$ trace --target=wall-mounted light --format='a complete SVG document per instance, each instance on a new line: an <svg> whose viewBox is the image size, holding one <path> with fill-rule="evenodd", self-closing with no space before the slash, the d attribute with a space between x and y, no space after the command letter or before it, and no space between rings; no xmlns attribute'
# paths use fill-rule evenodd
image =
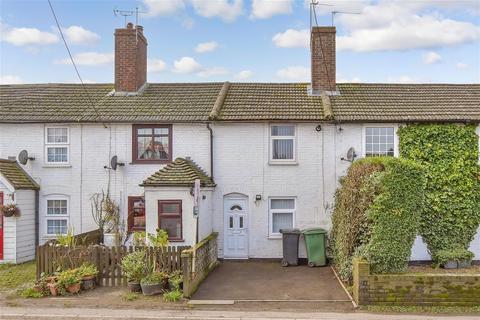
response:
<svg viewBox="0 0 480 320"><path fill-rule="evenodd" d="M322 126L321 125L317 125L315 129L317 132L323 131L322 130Z"/></svg>
<svg viewBox="0 0 480 320"><path fill-rule="evenodd" d="M262 200L262 195L261 194L257 194L255 197L255 201L259 201Z"/></svg>

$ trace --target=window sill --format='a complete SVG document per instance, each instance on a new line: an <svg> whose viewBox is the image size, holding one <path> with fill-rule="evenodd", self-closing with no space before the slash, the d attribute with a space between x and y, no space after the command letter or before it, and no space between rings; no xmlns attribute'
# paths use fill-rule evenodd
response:
<svg viewBox="0 0 480 320"><path fill-rule="evenodd" d="M279 235L269 235L267 238L267 239L272 240L280 240L282 239L282 235L281 234Z"/></svg>
<svg viewBox="0 0 480 320"><path fill-rule="evenodd" d="M174 242L178 243L181 242L185 242L185 240L183 239L174 239L170 240L171 239L167 240L170 242Z"/></svg>
<svg viewBox="0 0 480 320"><path fill-rule="evenodd" d="M144 161L135 161L129 162L129 165L153 165L164 164L168 164L172 162L172 160L166 160L154 161L146 160Z"/></svg>
<svg viewBox="0 0 480 320"><path fill-rule="evenodd" d="M73 166L69 164L45 164L41 167L44 168L70 168Z"/></svg>
<svg viewBox="0 0 480 320"><path fill-rule="evenodd" d="M298 162L296 161L276 161L270 160L268 163L269 165L276 166L288 165L289 166L294 166L298 165Z"/></svg>

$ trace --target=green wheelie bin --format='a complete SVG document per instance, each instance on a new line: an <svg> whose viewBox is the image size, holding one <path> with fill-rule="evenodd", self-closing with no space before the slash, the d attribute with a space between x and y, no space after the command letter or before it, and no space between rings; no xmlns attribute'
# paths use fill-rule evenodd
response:
<svg viewBox="0 0 480 320"><path fill-rule="evenodd" d="M321 266L327 266L326 253L326 237L327 231L323 229L319 228L311 228L301 231L304 236L306 249L307 250L308 264L310 267Z"/></svg>

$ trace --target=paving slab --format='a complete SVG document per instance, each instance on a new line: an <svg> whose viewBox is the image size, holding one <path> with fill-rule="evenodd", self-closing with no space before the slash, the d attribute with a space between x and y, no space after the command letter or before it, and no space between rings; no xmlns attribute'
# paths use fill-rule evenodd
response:
<svg viewBox="0 0 480 320"><path fill-rule="evenodd" d="M193 300L224 300L247 301L293 301L346 302L351 301L336 278L330 267L321 267L311 268L304 265L300 266L282 267L279 262L247 261L243 262L233 261L223 261L210 274L193 296Z"/></svg>

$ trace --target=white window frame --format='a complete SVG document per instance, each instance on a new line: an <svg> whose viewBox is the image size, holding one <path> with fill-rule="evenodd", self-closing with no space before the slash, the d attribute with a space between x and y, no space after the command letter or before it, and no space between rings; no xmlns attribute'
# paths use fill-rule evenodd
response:
<svg viewBox="0 0 480 320"><path fill-rule="evenodd" d="M366 129L369 128L393 128L394 130L394 157L399 157L399 148L398 150L399 142L398 135L397 133L399 126L398 124L384 123L374 123L368 124L368 123L363 125L362 132L362 157L365 158L366 156Z"/></svg>
<svg viewBox="0 0 480 320"><path fill-rule="evenodd" d="M64 166L68 166L70 163L70 128L66 126L48 126L46 127L45 128L44 136L45 146L45 164L49 165ZM51 148L66 148L67 150L67 160L66 162L62 162L48 161L48 150ZM48 142L48 129L67 129L67 142L60 142L62 143L54 142Z"/></svg>
<svg viewBox="0 0 480 320"><path fill-rule="evenodd" d="M269 163L276 164L297 164L297 125L290 123L274 123L269 125L268 129L269 141ZM273 159L273 140L293 140L293 159ZM293 126L294 130L294 136L272 136L272 128L276 126Z"/></svg>
<svg viewBox="0 0 480 320"><path fill-rule="evenodd" d="M279 233L274 233L272 229L273 229L273 214L276 213L292 213L292 228L296 228L296 217L297 199L296 197L288 196L284 197L269 197L268 200L268 215L269 219L268 228L268 237L271 238L281 238L283 234ZM271 206L272 200L293 200L294 202L294 208L292 209L272 209Z"/></svg>
<svg viewBox="0 0 480 320"><path fill-rule="evenodd" d="M67 233L70 225L70 223L69 225L70 219L70 204L69 197L64 195L50 195L44 198L44 204L45 227L44 229L46 237L54 237L58 234L54 234L48 233L48 221L51 220L66 220L67 229ZM48 201L53 201L56 200L61 200L66 201L67 214L48 214Z"/></svg>

